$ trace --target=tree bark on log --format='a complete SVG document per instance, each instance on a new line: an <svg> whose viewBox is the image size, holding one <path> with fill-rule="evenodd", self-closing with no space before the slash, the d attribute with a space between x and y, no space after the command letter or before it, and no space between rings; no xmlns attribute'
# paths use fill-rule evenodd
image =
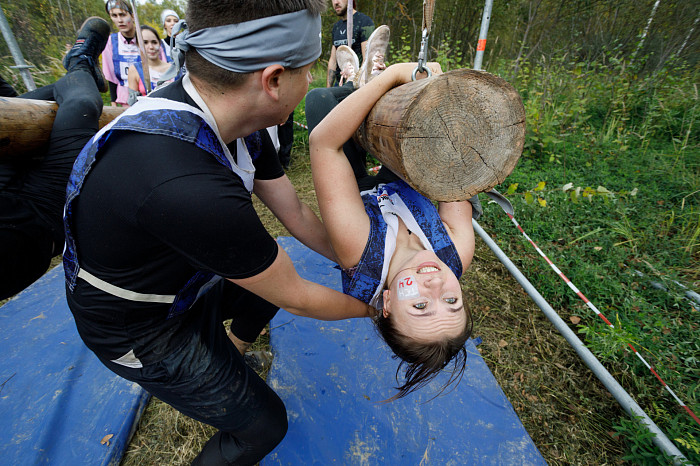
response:
<svg viewBox="0 0 700 466"><path fill-rule="evenodd" d="M461 201L487 190L504 181L514 168L523 150L525 131L525 113L522 101L516 90L503 79L482 71L462 69L405 84L390 91L379 100L355 134L356 139L360 145L420 193L433 200L442 201Z"/></svg>
<svg viewBox="0 0 700 466"><path fill-rule="evenodd" d="M40 150L47 146L58 106L55 102L49 101L4 97L0 97L0 157L11 156L20 156ZM126 109L122 107L104 107L99 122L100 128L110 122Z"/></svg>

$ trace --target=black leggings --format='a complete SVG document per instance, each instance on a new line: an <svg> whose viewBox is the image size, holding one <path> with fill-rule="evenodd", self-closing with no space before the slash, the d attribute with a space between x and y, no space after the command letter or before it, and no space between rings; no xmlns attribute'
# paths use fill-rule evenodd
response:
<svg viewBox="0 0 700 466"><path fill-rule="evenodd" d="M59 104L45 156L36 165L28 165L25 160L13 160L7 157L0 157L0 299L6 298L20 291L37 279L45 272L53 255L60 254L64 240L62 217L67 182L76 156L98 129L98 121L102 111L102 100L91 73L87 69L76 68L53 84L22 95L21 98L48 100L54 100Z"/></svg>
<svg viewBox="0 0 700 466"><path fill-rule="evenodd" d="M305 110L309 134L331 110L354 91L353 83L349 82L342 86L326 88L319 88L313 89L306 95L305 106ZM360 180L368 175L365 167L366 159L366 151L353 140L351 139L343 145L343 149L349 161L357 180Z"/></svg>
<svg viewBox="0 0 700 466"><path fill-rule="evenodd" d="M327 115L343 100L354 91L353 83L349 82L342 86L338 87L312 89L306 96L305 111L310 133L321 121ZM400 179L383 165L376 177L368 174L365 167L367 152L351 138L343 146L343 150L353 170L360 191L368 190L381 183L387 183Z"/></svg>

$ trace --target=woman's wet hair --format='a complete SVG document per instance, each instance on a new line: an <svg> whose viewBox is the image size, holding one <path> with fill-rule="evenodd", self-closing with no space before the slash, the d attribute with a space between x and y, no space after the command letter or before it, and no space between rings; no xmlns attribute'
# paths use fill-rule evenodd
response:
<svg viewBox="0 0 700 466"><path fill-rule="evenodd" d="M466 366L467 354L464 345L472 333L473 323L470 311L465 302L464 309L467 318L464 329L459 335L432 342L420 342L399 332L390 317L384 317L381 311L375 322L378 332L394 353L393 357L401 360L396 373L397 387L398 393L386 401L392 401L403 397L428 384L452 362L451 374L448 380L436 395L440 395L449 386L460 382ZM400 383L401 369L405 367L404 384Z"/></svg>

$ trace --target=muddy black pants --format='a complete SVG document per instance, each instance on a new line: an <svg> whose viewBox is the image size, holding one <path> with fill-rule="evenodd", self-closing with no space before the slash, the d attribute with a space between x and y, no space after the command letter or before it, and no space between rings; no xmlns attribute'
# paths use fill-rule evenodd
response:
<svg viewBox="0 0 700 466"><path fill-rule="evenodd" d="M139 384L150 393L190 417L220 429L207 443L193 464L202 465L243 465L254 464L270 453L286 434L288 426L285 405L276 394L245 362L243 357L225 333L222 322L232 317L231 331L243 341L254 341L267 322L274 316L278 308L271 304L226 280L222 280L196 302L187 313L184 323L190 331L180 338L179 346L160 362L146 365L142 368L128 368L103 359L103 363L115 373Z"/></svg>
<svg viewBox="0 0 700 466"><path fill-rule="evenodd" d="M62 218L67 182L75 159L84 145L96 133L102 109L102 101L91 73L87 68L76 67L55 83L20 96L24 98L56 101L59 106L51 132L48 146L35 163L30 162L29 157L18 159L5 156L0 157L0 299L6 298L22 290L41 276L48 267L52 256L61 254L64 240Z"/></svg>

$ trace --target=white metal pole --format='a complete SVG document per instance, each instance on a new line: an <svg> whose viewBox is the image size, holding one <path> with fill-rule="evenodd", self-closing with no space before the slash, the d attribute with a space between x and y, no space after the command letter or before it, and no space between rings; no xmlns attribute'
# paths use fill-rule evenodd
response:
<svg viewBox="0 0 700 466"><path fill-rule="evenodd" d="M473 69L478 70L482 70L482 64L485 48L493 2L492 0L486 0L482 17L479 39L477 45L477 50Z"/></svg>
<svg viewBox="0 0 700 466"><path fill-rule="evenodd" d="M497 257L506 267L511 274L533 300L586 364L614 397L629 416L636 418L654 435L652 442L663 451L674 458L674 464L687 464L687 459L647 415L644 411L615 379L561 318L552 307L492 239L488 235L475 220L471 220L475 230Z"/></svg>
<svg viewBox="0 0 700 466"><path fill-rule="evenodd" d="M16 64L13 68L17 68L22 76L25 86L29 92L36 89L36 85L30 72L29 71L30 66L25 63L21 50L16 41L8 22L0 4L0 29Z"/></svg>

